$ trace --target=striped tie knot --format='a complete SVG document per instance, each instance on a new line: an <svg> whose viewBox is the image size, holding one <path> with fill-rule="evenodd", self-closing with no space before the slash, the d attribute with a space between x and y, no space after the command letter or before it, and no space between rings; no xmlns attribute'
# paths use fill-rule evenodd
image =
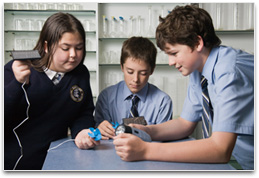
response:
<svg viewBox="0 0 259 178"><path fill-rule="evenodd" d="M130 113L129 117L138 117L139 115L137 109L137 105L139 101L140 100L138 96L134 95L131 95L132 105L131 110L130 108Z"/></svg>
<svg viewBox="0 0 259 178"><path fill-rule="evenodd" d="M57 73L52 80L55 85L56 85L60 82L61 78L62 75L59 73Z"/></svg>

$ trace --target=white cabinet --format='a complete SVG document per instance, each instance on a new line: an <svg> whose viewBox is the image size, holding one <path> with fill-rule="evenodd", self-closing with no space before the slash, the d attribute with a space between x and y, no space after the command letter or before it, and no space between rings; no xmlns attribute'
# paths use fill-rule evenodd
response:
<svg viewBox="0 0 259 178"><path fill-rule="evenodd" d="M108 86L116 83L123 79L123 74L120 68L120 52L123 41L132 36L142 36L147 37L155 43L155 31L158 21L159 16L165 17L176 5L184 5L187 3L89 3L4 3L4 40L5 64L10 60L10 51L14 50L29 49L33 48L37 40L44 21L52 14L60 11L70 13L74 15L81 21L85 28L86 32L86 47L87 53L85 63L90 72L91 78L91 86L95 100L101 91ZM223 45L231 46L242 49L254 54L254 7L253 3L204 3L198 5L211 13L216 31L221 40ZM168 66L167 56L158 49L157 64L154 72L149 81L170 95L173 101L174 114L174 118L180 115L186 93L188 82L188 77L184 77L173 67ZM226 25L226 22L232 21Z"/></svg>

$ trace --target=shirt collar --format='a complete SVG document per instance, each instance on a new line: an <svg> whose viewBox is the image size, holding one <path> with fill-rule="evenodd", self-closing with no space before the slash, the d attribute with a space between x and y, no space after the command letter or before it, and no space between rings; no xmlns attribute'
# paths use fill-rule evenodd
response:
<svg viewBox="0 0 259 178"><path fill-rule="evenodd" d="M219 47L215 47L214 49L213 47L207 59L203 68L203 70L201 74L203 76L209 81L212 83L214 82L213 79L213 75L212 77L213 73L214 67L216 63L218 57Z"/></svg>
<svg viewBox="0 0 259 178"><path fill-rule="evenodd" d="M134 95L137 95L140 99L141 101L145 102L148 90L148 82L139 92ZM124 100L128 99L129 96L133 94L129 89L126 84L124 80L123 89L123 96Z"/></svg>
<svg viewBox="0 0 259 178"><path fill-rule="evenodd" d="M50 80L54 80L52 79L56 76L55 75L59 73L59 75L60 73L62 78L65 74L66 73L58 72L54 71L47 68L45 68L44 71L46 74L50 79Z"/></svg>

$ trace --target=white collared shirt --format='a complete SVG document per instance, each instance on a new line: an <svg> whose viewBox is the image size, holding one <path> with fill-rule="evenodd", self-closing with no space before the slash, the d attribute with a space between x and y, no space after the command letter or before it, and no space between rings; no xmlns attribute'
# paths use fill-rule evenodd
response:
<svg viewBox="0 0 259 178"><path fill-rule="evenodd" d="M51 80L52 80L55 85L60 82L63 77L64 77L65 73L53 71L47 68L45 69L44 70L44 71L46 74L50 79ZM59 81L59 82L54 81L54 77L59 74L60 74L61 76L60 80Z"/></svg>

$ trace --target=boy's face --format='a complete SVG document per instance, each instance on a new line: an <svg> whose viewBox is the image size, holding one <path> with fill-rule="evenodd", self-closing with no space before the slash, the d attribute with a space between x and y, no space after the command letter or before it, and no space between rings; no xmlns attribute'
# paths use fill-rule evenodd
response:
<svg viewBox="0 0 259 178"><path fill-rule="evenodd" d="M127 58L125 62L121 67L122 71L124 74L124 79L127 86L132 93L136 93L140 91L146 84L148 81L149 77L152 73L153 72L150 66L143 61L138 59L128 58Z"/></svg>
<svg viewBox="0 0 259 178"><path fill-rule="evenodd" d="M51 62L50 69L57 72L67 72L71 71L79 65L83 58L83 54L84 48L83 50L84 45L80 35L79 33L68 33L68 32L63 34L57 46L56 50L53 55L53 58ZM46 49L47 49L45 46L45 52L47 52Z"/></svg>
<svg viewBox="0 0 259 178"><path fill-rule="evenodd" d="M166 43L165 48L165 52L168 56L169 64L171 66L175 66L176 69L178 69L178 71L182 73L183 76L186 76L193 72L195 70L202 72L203 64L203 62L200 57L200 53L199 49L195 47L193 51L189 46L185 45L175 44L177 45L172 45L168 43Z"/></svg>

